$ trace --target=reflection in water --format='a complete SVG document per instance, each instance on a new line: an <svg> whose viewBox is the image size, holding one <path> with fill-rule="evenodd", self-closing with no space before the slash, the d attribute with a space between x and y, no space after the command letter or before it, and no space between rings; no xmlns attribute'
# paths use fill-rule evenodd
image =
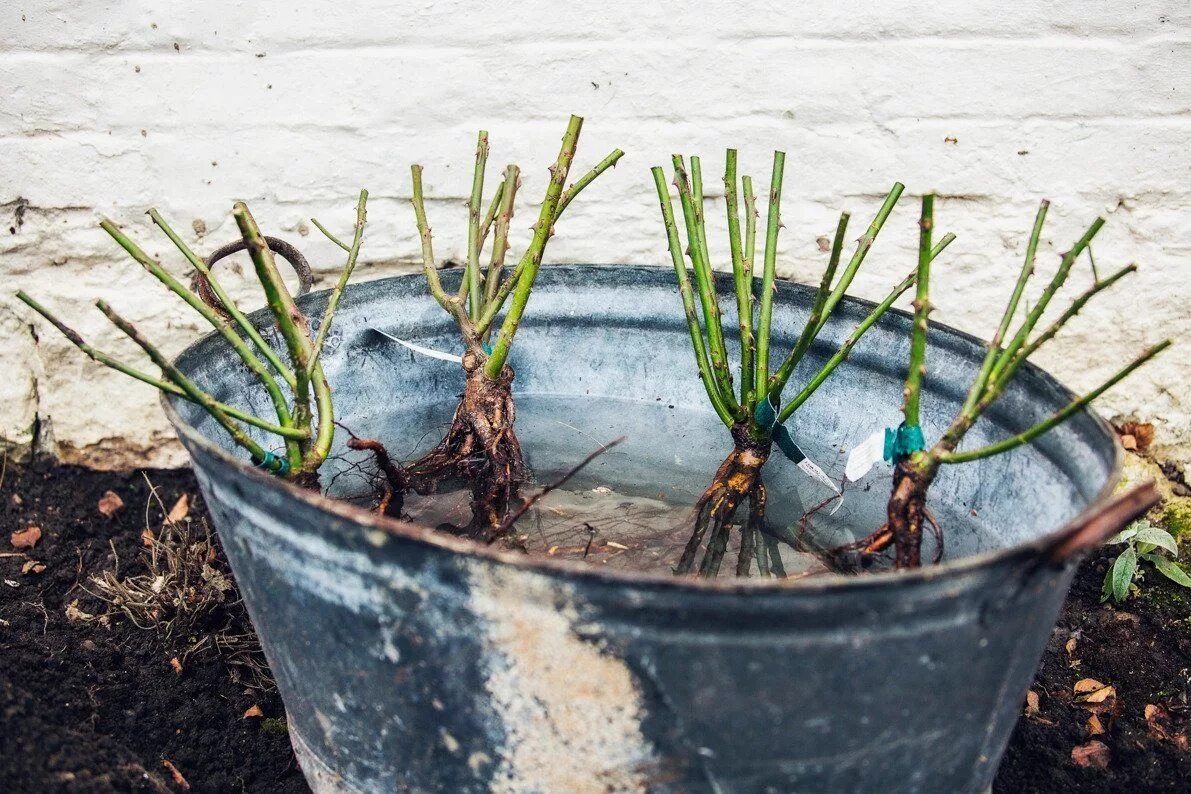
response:
<svg viewBox="0 0 1191 794"><path fill-rule="evenodd" d="M505 545L531 553L627 570L663 573L671 571L689 538L694 521L694 505L730 447L730 438L713 414L681 410L663 403L613 399L583 402L578 411L572 398L536 395L519 395L517 427L535 481L522 486L522 496L529 499L545 485L555 482L602 443L623 434L626 442L602 455L560 489L553 490L521 517ZM845 485L842 505L827 486L806 476L776 450L763 471L769 493L770 549L779 554L788 577L801 577L825 571L819 552L865 537L883 523L891 476L880 464L860 483ZM408 495L404 509L414 522L425 526L464 525L470 518L468 490L444 483L442 492L429 496ZM336 469L328 491L364 504L372 498L368 457L350 453L331 463ZM415 427L398 441L385 439L392 451L407 460L434 443L449 424L451 406L406 423ZM801 448L838 484L842 483L846 452L839 444L792 426ZM720 571L725 578L734 570L740 535L735 529Z"/></svg>

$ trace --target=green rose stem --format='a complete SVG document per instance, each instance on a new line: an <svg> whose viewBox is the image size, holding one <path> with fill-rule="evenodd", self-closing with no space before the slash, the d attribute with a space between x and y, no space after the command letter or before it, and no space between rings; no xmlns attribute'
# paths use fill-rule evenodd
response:
<svg viewBox="0 0 1191 794"><path fill-rule="evenodd" d="M361 191L352 245L343 244L316 221L317 226L348 253L348 261L330 295L317 338L312 339L307 322L281 278L270 250L244 203L237 203L233 211L266 297L268 309L286 344L287 365L225 291L205 261L192 251L155 208L147 213L210 287L219 305L211 306L140 248L112 222L105 219L100 226L140 265L206 320L234 351L268 395L276 415L275 423L217 400L183 375L148 339L104 301L97 304L104 315L143 350L164 377L151 376L86 343L82 337L29 295L19 291L16 297L47 320L73 344L94 361L172 395L186 399L202 407L259 466L306 487L318 488L317 471L330 452L334 427L330 389L320 363L323 346L344 289L358 258L366 215L367 191ZM279 437L285 450L278 456L241 428L241 423ZM313 391L314 411L309 407Z"/></svg>
<svg viewBox="0 0 1191 794"><path fill-rule="evenodd" d="M507 531L504 520L525 476L523 457L514 429L515 410L511 389L514 373L508 362L517 332L528 305L549 239L564 209L590 183L619 160L623 152L616 150L566 188L583 121L572 115L564 134L559 154L549 170L549 179L531 240L511 273L504 273L515 200L520 184L520 168L509 165L482 218L484 174L489 152L488 132L479 132L468 210L468 254L459 292L450 295L441 284L426 208L422 166L411 165L413 207L422 250L422 264L431 296L456 321L464 347L463 364L466 385L449 432L432 450L406 467L390 467L397 475L387 477L389 490L398 494L413 490L423 494L434 492L445 478L467 481L472 490L471 523L459 531L488 542ZM489 232L494 236L486 274L479 267ZM354 440L358 449L384 449L376 439Z"/></svg>
<svg viewBox="0 0 1191 794"><path fill-rule="evenodd" d="M843 362L858 341L917 279L917 272L909 274L861 321L832 357L813 373L795 399L782 408L780 402L784 387L842 299L904 189L896 182L837 280L849 215L840 218L828 264L803 330L791 352L772 373L769 364L781 198L785 156L777 151L773 157L759 295L754 293L757 221L756 196L750 176L738 177L738 152L728 149L724 177L730 257L741 353L739 398L734 388L706 236L700 158L691 157L689 177L683 156L673 155L674 181L687 237L684 249L664 169L652 168L667 240L699 375L712 407L732 436L734 447L697 503L693 532L674 570L680 574L690 573L706 540L699 575L717 576L738 508L748 502L749 517L742 527L736 575L750 575L754 559L760 576L783 575L776 542L764 531L767 494L760 471L769 458L777 423L785 422ZM955 237L948 234L931 254L938 255ZM739 214L741 193L744 200L743 236Z"/></svg>
<svg viewBox="0 0 1191 794"><path fill-rule="evenodd" d="M955 464L983 459L1025 445L1082 411L1089 403L1168 347L1170 340L1152 346L1096 388L1030 428L983 447L961 451L957 449L969 429L1002 394L1025 359L1051 338L1096 295L1136 269L1132 264L1102 279L1094 272L1094 284L1074 300L1069 308L1031 342L1030 338L1049 302L1066 282L1077 259L1086 250L1105 220L1100 217L1061 259L1058 269L1034 306L1026 314L1016 332L1004 343L1025 287L1032 273L1048 202L1043 201L1027 246L1025 261L985 357L961 408L937 442L928 448L897 451L892 490L887 509L889 523L868 538L850 546L864 554L875 554L894 545L897 568L919 567L923 524L928 523L939 531L926 507L927 492L942 464ZM929 289L934 196L929 193L922 198L917 291L904 405L904 428L911 428L921 437L919 426L922 384L926 374L926 340L930 310Z"/></svg>

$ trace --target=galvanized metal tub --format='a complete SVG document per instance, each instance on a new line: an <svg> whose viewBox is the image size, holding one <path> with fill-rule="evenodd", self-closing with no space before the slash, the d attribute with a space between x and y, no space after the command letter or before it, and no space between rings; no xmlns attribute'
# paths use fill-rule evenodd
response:
<svg viewBox="0 0 1191 794"><path fill-rule="evenodd" d="M306 776L316 791L986 791L1072 576L1072 563L1045 563L1042 553L1088 520L1118 481L1119 452L1110 428L1093 414L1081 414L1028 449L943 471L931 496L948 530L948 559L912 573L820 577L798 582L677 579L667 574L634 575L484 548L291 486L254 468L193 405L167 398L165 408L186 447L287 708L290 734ZM683 499L697 493L731 445L699 385L671 271L663 268L560 266L543 269L514 352L519 434L538 473L561 470L616 434L629 440L594 464L585 477L664 485ZM450 321L426 294L422 277L410 275L349 287L328 343L327 362L339 420L404 452L448 419L462 383L457 366L413 354L372 329L445 350L456 345ZM896 424L908 342L909 318L892 312L868 334L846 363L792 419L795 438L820 461L884 424ZM931 332L924 424L931 438L957 407L984 351L980 341L938 325ZM1068 392L1038 369L1026 366L999 405L971 434L974 444L1023 428L1067 402ZM181 369L226 402L269 411L264 395L244 392L250 378L221 341L208 336L179 357ZM800 284L778 284L774 347L788 348L808 310L811 292ZM827 326L804 366L813 367L833 351L870 304L848 300ZM881 524L887 483L848 495L857 533ZM766 478L779 500L801 474L774 459ZM312 318L320 316L325 293L301 299Z"/></svg>

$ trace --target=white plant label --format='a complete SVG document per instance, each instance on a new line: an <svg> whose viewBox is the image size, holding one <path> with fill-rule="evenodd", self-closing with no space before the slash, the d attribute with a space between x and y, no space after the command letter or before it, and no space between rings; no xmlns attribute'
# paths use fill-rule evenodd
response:
<svg viewBox="0 0 1191 794"><path fill-rule="evenodd" d="M827 486L835 493L839 496L829 515L834 515L842 505L843 500L843 496L839 489L827 474L818 465L808 458L805 458L796 464L798 468L811 478Z"/></svg>
<svg viewBox="0 0 1191 794"><path fill-rule="evenodd" d="M461 356L440 351L425 347L409 341L401 339L378 329L372 328L373 331L421 355L440 360L462 364L462 358Z"/></svg>
<svg viewBox="0 0 1191 794"><path fill-rule="evenodd" d="M849 482L857 482L867 474L875 464L884 460L885 434L885 428L880 428L860 442L849 452L845 466L845 479Z"/></svg>

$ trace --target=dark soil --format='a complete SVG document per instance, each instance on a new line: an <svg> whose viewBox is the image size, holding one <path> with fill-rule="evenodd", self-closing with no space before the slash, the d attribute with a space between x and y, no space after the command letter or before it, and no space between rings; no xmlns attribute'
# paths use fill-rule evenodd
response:
<svg viewBox="0 0 1191 794"><path fill-rule="evenodd" d="M284 711L276 692L249 687L241 668L207 646L186 654L205 634L248 632L248 618L234 596L190 626L179 620L171 637L115 615L107 624L67 619L66 608L76 599L84 612L102 614L105 606L78 587L114 565L113 544L124 575L144 573L142 529L160 527L163 518L141 474L98 473L71 467L35 467L9 472L0 487L0 553L13 554L8 535L36 524L44 534L27 556L0 557L0 791L176 791L184 789L164 762L169 760L193 791L307 791L284 730ZM1039 695L1039 713L1020 719L993 789L997 792L1185 791L1191 776L1191 752L1187 748L1191 666L1191 600L1151 574L1139 595L1119 610L1099 603L1100 587L1109 558L1102 553L1083 564L1032 688ZM189 520L199 528L206 519L189 471L147 471L167 510L183 492L195 498ZM1107 769L1081 767L1072 762L1072 749L1096 738L1108 747ZM1078 704L1072 687L1086 677L1115 687L1115 696L1096 704ZM109 519L96 506L108 489L120 495L126 506ZM1093 738L1088 729L1091 705L1106 732ZM30 559L46 565L43 573L20 573ZM258 705L266 718L244 718L244 711ZM180 676L169 664L173 657L184 659ZM227 571L220 554L212 566ZM1159 706L1146 721L1146 705Z"/></svg>
<svg viewBox="0 0 1191 794"><path fill-rule="evenodd" d="M0 557L0 792L183 791L164 761L170 762L194 791L308 792L279 718L285 715L277 692L248 688L239 669L208 648L185 655L202 635L220 631L241 634L250 631L247 615L234 596L190 627L179 622L170 638L155 630L142 630L122 616L107 623L68 621L65 609L77 598L78 608L97 615L106 611L103 603L86 595L76 585L114 566L113 545L119 557L121 574L144 573L141 533L146 526L146 503L150 503L147 527L160 528L163 517L141 473L98 473L71 467L33 467L17 472L10 466L0 491L0 553L11 554L10 533L39 525L43 535L26 557ZM192 474L184 471L146 471L167 511L184 492L200 499ZM109 519L100 513L97 504L108 489L118 493L126 506ZM206 513L196 502L189 513L192 525L200 529ZM43 573L20 573L30 559L46 565ZM256 704L270 722L242 714ZM180 676L170 665L174 657L185 659ZM227 569L221 558L213 565Z"/></svg>

